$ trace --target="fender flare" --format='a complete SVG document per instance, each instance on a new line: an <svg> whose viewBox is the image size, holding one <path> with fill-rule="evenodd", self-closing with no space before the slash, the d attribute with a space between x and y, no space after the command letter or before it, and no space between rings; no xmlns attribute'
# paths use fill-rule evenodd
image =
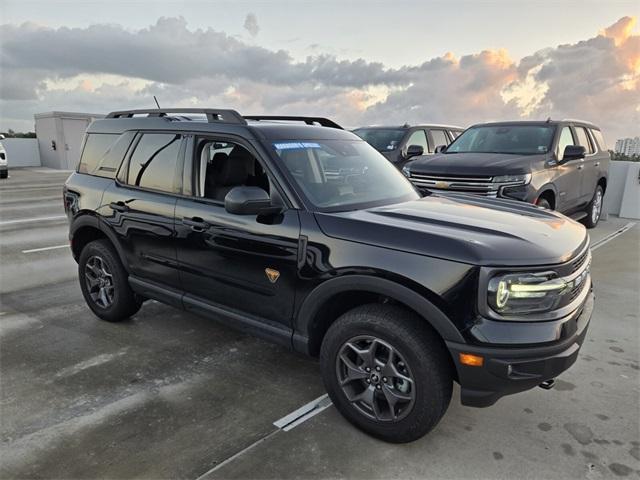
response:
<svg viewBox="0 0 640 480"><path fill-rule="evenodd" d="M424 296L403 285L383 278L364 275L347 275L328 280L316 287L303 301L294 320L295 344L304 343L304 338L309 339L311 323L327 300L337 294L347 291L365 291L390 297L412 309L427 321L445 341L465 342L460 332L453 323L443 312Z"/></svg>
<svg viewBox="0 0 640 480"><path fill-rule="evenodd" d="M125 254L118 240L117 236L109 226L96 215L87 213L85 214L78 215L72 220L69 231L69 239L72 241L76 232L82 228L89 227L98 230L104 234L114 247L118 255L125 270L129 273L128 263L127 263Z"/></svg>
<svg viewBox="0 0 640 480"><path fill-rule="evenodd" d="M549 190L553 192L555 200L555 207L557 208L560 198L559 199L559 194L556 187L553 183L546 183L540 187L536 193L534 200L534 204L538 199L544 192L549 191Z"/></svg>

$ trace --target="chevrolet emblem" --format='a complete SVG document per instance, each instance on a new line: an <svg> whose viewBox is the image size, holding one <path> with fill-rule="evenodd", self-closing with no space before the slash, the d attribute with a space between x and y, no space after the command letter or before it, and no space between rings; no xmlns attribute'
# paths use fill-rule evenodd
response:
<svg viewBox="0 0 640 480"><path fill-rule="evenodd" d="M435 184L435 188L442 189L448 189L450 185L449 182L443 181L437 181Z"/></svg>
<svg viewBox="0 0 640 480"><path fill-rule="evenodd" d="M265 273L270 282L273 284L277 281L280 275L280 272L274 269L270 268L265 268Z"/></svg>

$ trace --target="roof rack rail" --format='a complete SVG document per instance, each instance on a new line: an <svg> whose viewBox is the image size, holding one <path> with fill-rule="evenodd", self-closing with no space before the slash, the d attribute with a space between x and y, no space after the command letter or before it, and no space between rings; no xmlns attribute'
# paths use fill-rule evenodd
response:
<svg viewBox="0 0 640 480"><path fill-rule="evenodd" d="M171 114L188 114L190 113L205 114L209 123L217 122L224 123L228 123L246 125L246 121L237 111L229 109L212 109L190 108L169 108L167 109L151 109L133 110L115 111L108 114L105 118L131 118L135 115L146 115L149 117L165 117Z"/></svg>
<svg viewBox="0 0 640 480"><path fill-rule="evenodd" d="M307 125L311 125L318 124L324 127L327 127L339 129L344 129L340 125L329 119L322 117L291 116L275 116L253 115L248 116L244 116L244 119L251 120L259 121L263 120L270 121L297 121L306 123Z"/></svg>

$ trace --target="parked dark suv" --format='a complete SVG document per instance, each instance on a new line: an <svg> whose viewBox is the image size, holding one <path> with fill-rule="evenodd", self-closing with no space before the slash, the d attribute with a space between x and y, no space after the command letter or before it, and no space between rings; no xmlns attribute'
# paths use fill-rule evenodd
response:
<svg viewBox="0 0 640 480"><path fill-rule="evenodd" d="M559 214L523 203L461 194L421 196L409 181L369 144L327 119L291 117L243 117L231 110L160 110L115 112L89 125L78 169L64 186L65 207L70 223L71 251L79 266L80 287L89 307L100 319L117 322L137 313L145 299L152 299L224 322L320 359L324 383L335 406L350 421L370 434L392 442L413 441L431 430L445 413L451 398L453 381L460 383L462 404L487 407L504 395L551 384L551 380L575 363L593 310L589 239L583 226Z"/></svg>
<svg viewBox="0 0 640 480"><path fill-rule="evenodd" d="M480 124L470 127L450 145L441 145L437 148L439 155L418 157L402 170L418 188L431 190L465 192L524 201L549 209L554 209L583 222L589 228L595 227L601 216L604 195L606 191L610 156L599 128L591 123L574 120L536 122L505 122Z"/></svg>
<svg viewBox="0 0 640 480"><path fill-rule="evenodd" d="M381 126L361 127L352 131L373 146L398 168L401 169L408 161L417 156L433 154L437 146L449 144L465 130L461 127L445 125L413 125L405 124L401 126Z"/></svg>

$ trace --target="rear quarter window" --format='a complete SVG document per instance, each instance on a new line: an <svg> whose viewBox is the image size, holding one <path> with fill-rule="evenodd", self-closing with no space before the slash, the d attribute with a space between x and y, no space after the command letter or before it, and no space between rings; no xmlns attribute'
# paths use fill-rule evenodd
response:
<svg viewBox="0 0 640 480"><path fill-rule="evenodd" d="M590 131L597 144L598 148L600 151L604 151L608 150L604 137L601 131L597 129L591 129Z"/></svg>
<svg viewBox="0 0 640 480"><path fill-rule="evenodd" d="M134 132L126 132L122 135L116 134L103 134L93 133L87 134L87 136L77 171L80 173L110 178L115 178L118 169L135 134Z"/></svg>

